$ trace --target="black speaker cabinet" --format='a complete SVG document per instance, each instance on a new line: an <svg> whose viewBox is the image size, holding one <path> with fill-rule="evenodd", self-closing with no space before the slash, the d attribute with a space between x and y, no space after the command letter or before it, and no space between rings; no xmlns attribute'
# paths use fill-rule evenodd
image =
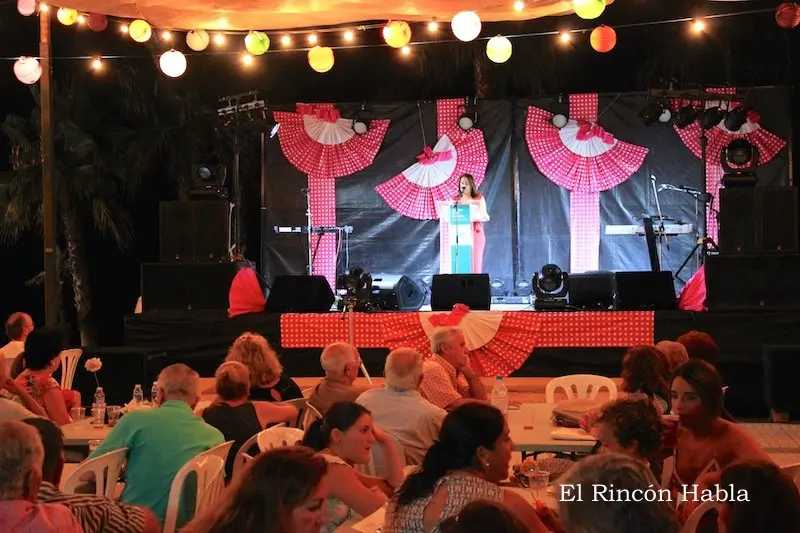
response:
<svg viewBox="0 0 800 533"><path fill-rule="evenodd" d="M431 291L431 308L435 311L451 311L454 305L460 303L466 305L473 310L489 310L491 301L490 286L490 279L488 274L442 274L433 276Z"/></svg>
<svg viewBox="0 0 800 533"><path fill-rule="evenodd" d="M296 313L329 312L336 299L326 278L318 275L311 276L303 275L298 276L292 275L276 276L267 299L266 311L278 313Z"/></svg>
<svg viewBox="0 0 800 533"><path fill-rule="evenodd" d="M800 413L800 388L796 384L797 377L800 373L800 345L765 345L762 352L763 356L764 372L765 400L770 409L777 411L793 413Z"/></svg>
<svg viewBox="0 0 800 533"><path fill-rule="evenodd" d="M779 187L775 188L736 188L720 190L720 214L719 245L721 254L790 253L798 251L798 193L796 187Z"/></svg>
<svg viewBox="0 0 800 533"><path fill-rule="evenodd" d="M613 309L616 305L616 286L615 277L612 272L588 272L576 274L570 274L568 282L569 307L587 310L594 310Z"/></svg>
<svg viewBox="0 0 800 533"><path fill-rule="evenodd" d="M628 272L615 272L618 310L668 310L677 308L677 302L675 288L671 271L654 272L650 271L632 271Z"/></svg>
<svg viewBox="0 0 800 533"><path fill-rule="evenodd" d="M709 256L706 261L705 272L707 296L706 305L711 309L750 309L761 308L784 309L800 309L800 282L797 274L800 270L800 254L767 255Z"/></svg>
<svg viewBox="0 0 800 533"><path fill-rule="evenodd" d="M227 309L229 305L229 293L231 284L237 272L237 263L142 263L141 268L141 290L143 311L183 310L202 309Z"/></svg>
<svg viewBox="0 0 800 533"><path fill-rule="evenodd" d="M162 262L216 262L227 261L229 257L229 202L221 200L207 200L203 201L173 201L161 202L159 207L160 215L159 229L160 243L160 258Z"/></svg>
<svg viewBox="0 0 800 533"><path fill-rule="evenodd" d="M423 305L425 298L425 291L414 279L404 275L377 274L373 276L373 282L370 302L382 310L418 311Z"/></svg>

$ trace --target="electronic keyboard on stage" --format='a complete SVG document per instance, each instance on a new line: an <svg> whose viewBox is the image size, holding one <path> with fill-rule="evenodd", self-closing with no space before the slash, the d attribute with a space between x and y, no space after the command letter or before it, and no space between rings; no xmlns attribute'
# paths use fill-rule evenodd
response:
<svg viewBox="0 0 800 533"><path fill-rule="evenodd" d="M670 236L675 236L685 234L690 234L694 232L693 224L664 224L664 228L662 233L660 226L654 220L653 228L656 234L663 234ZM639 235L644 236L646 232L644 225L607 225L605 235Z"/></svg>
<svg viewBox="0 0 800 533"><path fill-rule="evenodd" d="M335 233L342 232L346 234L349 234L353 232L353 227L348 225L344 226L311 226L310 233L320 234L323 233ZM274 226L273 228L275 233L309 233L309 226Z"/></svg>

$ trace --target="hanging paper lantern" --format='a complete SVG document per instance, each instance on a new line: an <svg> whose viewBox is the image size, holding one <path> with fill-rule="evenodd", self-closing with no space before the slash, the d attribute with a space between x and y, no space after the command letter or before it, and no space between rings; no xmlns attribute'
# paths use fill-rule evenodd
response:
<svg viewBox="0 0 800 533"><path fill-rule="evenodd" d="M394 48L401 48L407 45L411 39L411 29L407 22L401 21L390 21L382 30L383 37L388 45Z"/></svg>
<svg viewBox="0 0 800 533"><path fill-rule="evenodd" d="M460 40L465 42L469 42L477 38L481 30L481 21L477 13L473 11L461 11L454 16L451 22L451 27L454 35Z"/></svg>
<svg viewBox="0 0 800 533"><path fill-rule="evenodd" d="M92 31L97 32L102 32L107 28L108 24L108 20L105 15L101 14L94 13L89 15L88 20L88 26Z"/></svg>
<svg viewBox="0 0 800 533"><path fill-rule="evenodd" d="M13 68L15 75L20 82L27 84L34 84L39 80L42 74L42 68L39 62L36 58L26 57L22 56L16 61Z"/></svg>
<svg viewBox="0 0 800 533"><path fill-rule="evenodd" d="M486 54L490 60L496 63L504 63L509 59L512 54L512 45L509 39L498 34L497 36L493 37L487 42L486 49Z"/></svg>
<svg viewBox="0 0 800 533"><path fill-rule="evenodd" d="M36 0L18 0L17 4L17 8L19 13L24 16L29 16L33 14L36 10Z"/></svg>
<svg viewBox="0 0 800 533"><path fill-rule="evenodd" d="M186 38L186 42L189 47L190 48L195 51L203 51L208 47L210 40L209 35L204 29L196 29L198 30L193 30L187 33Z"/></svg>
<svg viewBox="0 0 800 533"><path fill-rule="evenodd" d="M784 2L777 7L775 14L775 18L778 25L783 28L788 29L794 28L800 25L800 4L789 2Z"/></svg>
<svg viewBox="0 0 800 533"><path fill-rule="evenodd" d="M152 34L152 28L146 21L139 19L135 20L129 25L128 32L132 39L137 42L143 43L149 40Z"/></svg>
<svg viewBox="0 0 800 533"><path fill-rule="evenodd" d="M245 46L248 52L253 55L263 55L269 48L270 44L270 40L266 33L258 31L250 31L245 38Z"/></svg>
<svg viewBox="0 0 800 533"><path fill-rule="evenodd" d="M616 33L614 29L608 26L602 25L595 28L590 35L590 42L593 49L598 52L602 53L606 53L612 50L616 44Z"/></svg>
<svg viewBox="0 0 800 533"><path fill-rule="evenodd" d="M170 77L176 78L182 75L186 71L187 65L186 59L183 53L182 53L173 49L166 52L160 57L159 64L163 73Z"/></svg>
<svg viewBox="0 0 800 533"><path fill-rule="evenodd" d="M334 59L333 50L328 47L314 46L308 53L308 61L311 68L317 72L322 73L328 72L333 67Z"/></svg>
<svg viewBox="0 0 800 533"><path fill-rule="evenodd" d="M57 12L57 19L64 25L69 26L73 24L77 21L78 17L78 13L75 9L60 7Z"/></svg>
<svg viewBox="0 0 800 533"><path fill-rule="evenodd" d="M603 12L606 6L606 0L573 0L573 7L575 12L580 18L588 20L594 19L600 16Z"/></svg>

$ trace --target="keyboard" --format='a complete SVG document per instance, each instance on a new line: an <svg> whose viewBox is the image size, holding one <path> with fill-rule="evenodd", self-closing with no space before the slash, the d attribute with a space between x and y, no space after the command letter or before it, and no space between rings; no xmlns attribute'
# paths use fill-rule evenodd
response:
<svg viewBox="0 0 800 533"><path fill-rule="evenodd" d="M341 232L349 234L353 232L353 227L348 225L349 226L312 226L310 233L320 234L323 233L334 233ZM309 226L274 226L273 229L275 233L309 233Z"/></svg>
<svg viewBox="0 0 800 533"><path fill-rule="evenodd" d="M643 225L606 225L605 235L645 235L645 229ZM664 224L663 234L669 236L675 236L685 234L690 234L694 232L693 224ZM662 234L660 227L654 221L654 230L656 234Z"/></svg>

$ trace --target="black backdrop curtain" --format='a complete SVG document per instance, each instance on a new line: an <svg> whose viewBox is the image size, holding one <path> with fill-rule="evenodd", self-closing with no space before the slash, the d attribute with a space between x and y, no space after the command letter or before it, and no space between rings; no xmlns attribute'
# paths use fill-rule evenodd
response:
<svg viewBox="0 0 800 533"><path fill-rule="evenodd" d="M488 240L483 270L512 288L515 281L528 280L545 263L552 262L568 269L570 248L569 193L540 174L530 156L524 134L527 107L531 105L550 110L556 99L542 98L531 100L505 101L478 101L478 126L484 133L490 161L482 188L492 220L485 225ZM374 163L362 172L336 180L337 226L351 225L355 229L350 237L349 266L360 266L373 273L404 274L427 281L439 270L438 221L415 221L399 214L386 205L374 188L409 167L426 144L433 147L437 140L435 102L369 105L374 117L390 119L390 127ZM649 270L649 262L644 238L633 236L605 236L606 224L633 224L636 217L657 211L649 177L654 174L659 182L701 188L701 162L685 147L670 125L643 126L637 115L647 104L643 94L600 95L598 123L618 139L647 147L650 151L641 169L627 181L600 195L600 269L605 270ZM277 136L265 141L262 174L262 238L264 249L262 270L268 281L281 274L304 274L308 260L306 235L302 234L274 234L272 226L305 226L307 178L284 158ZM750 89L747 99L761 116L761 125L787 141L790 136L790 89L781 87ZM695 200L687 194L665 191L659 194L662 213L696 226ZM784 149L775 160L758 168L759 186L787 185L789 172L788 149ZM676 270L694 246L693 235L670 238L669 249L663 249L663 269ZM350 117L361 105L341 104L342 116ZM684 272L686 278L695 270L693 261ZM340 254L339 270L344 269L345 253Z"/></svg>

